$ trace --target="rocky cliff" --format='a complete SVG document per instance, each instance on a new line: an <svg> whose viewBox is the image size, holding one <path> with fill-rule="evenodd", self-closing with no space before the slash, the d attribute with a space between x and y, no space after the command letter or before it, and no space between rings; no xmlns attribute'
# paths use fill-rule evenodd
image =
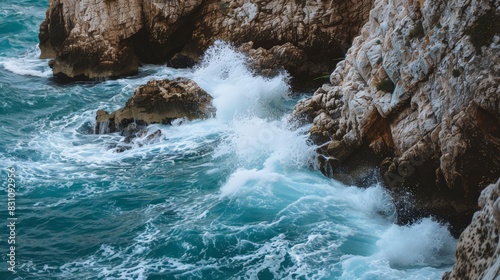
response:
<svg viewBox="0 0 500 280"><path fill-rule="evenodd" d="M476 279L495 280L500 279L500 244L499 240L500 234L500 178L496 183L489 186L482 191L478 202L481 210L476 213L472 222L461 235L459 241L456 253L456 262L453 268L452 272L446 273L443 278L444 280L461 279Z"/></svg>
<svg viewBox="0 0 500 280"><path fill-rule="evenodd" d="M299 103L294 113L300 120L312 122L311 137L319 146L319 166L324 173L351 183L359 184L367 177L366 170L379 169L398 206L399 222L405 223L424 215L432 215L450 222L456 235L467 225L477 207L476 203L480 190L500 176L500 2L488 0L409 0L377 0L368 20L348 52L345 60L339 63L330 77L331 84L325 84L310 98Z"/></svg>
<svg viewBox="0 0 500 280"><path fill-rule="evenodd" d="M195 59L218 38L239 45L245 44L246 51L254 50L252 57L262 53L268 66L284 67L297 79L321 75L332 70L338 58L342 56L354 37L368 17L372 0L299 1L293 0L175 0L171 1L145 0L122 0L106 1L84 0L51 0L45 20L41 25L39 37L42 58L53 58L51 64L55 76L67 79L92 79L135 74L140 63L161 63L171 60L172 65L191 64L183 62Z"/></svg>

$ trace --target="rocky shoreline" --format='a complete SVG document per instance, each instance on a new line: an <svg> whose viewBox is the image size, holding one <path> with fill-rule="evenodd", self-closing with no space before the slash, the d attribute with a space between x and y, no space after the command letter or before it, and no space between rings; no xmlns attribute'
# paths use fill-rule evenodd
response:
<svg viewBox="0 0 500 280"><path fill-rule="evenodd" d="M153 80L144 85L140 86L134 91L134 95L126 102L125 107L111 113L99 109L96 114L96 124L95 133L102 134L117 132L126 132L126 136L129 136L141 128L151 124L169 124L176 119L185 119L189 120L200 119L204 119L215 116L216 111L212 104L212 96L198 86L194 81L184 78L179 78L172 80Z"/></svg>
<svg viewBox="0 0 500 280"><path fill-rule="evenodd" d="M51 65L54 75L61 80L78 80L99 79L137 74L140 63L168 63L173 66L188 66L193 64L208 47L218 40L231 42L244 50L259 61L259 67L279 69L284 68L293 76L297 83L304 83L330 72L337 62L339 57L343 57L352 40L368 17L373 0L351 1L292 1L286 0L264 1L197 0L181 1L159 1L125 0L96 2L92 1L51 0L45 19L40 28L39 38L42 58L52 58Z"/></svg>
<svg viewBox="0 0 500 280"><path fill-rule="evenodd" d="M460 279L498 279L500 276L500 243L499 239L500 235L500 179L495 183L490 185L482 191L478 201L481 210L476 213L471 223L465 230L460 237L458 247L456 253L456 262L452 271L444 275L443 280Z"/></svg>
<svg viewBox="0 0 500 280"><path fill-rule="evenodd" d="M151 1L127 0L96 2L88 1L51 0L46 19L40 27L40 49L44 58L50 58L54 76L62 80L102 79L136 74L140 63L167 63L171 66L188 67L194 64L206 48L219 39L231 42L253 60L253 67L259 74L272 76L285 68L296 83L305 83L332 70L329 84L324 84L309 98L298 102L293 114L295 121L312 123L310 138L318 147L318 163L322 172L347 184L366 185L382 180L394 199L400 224L408 224L422 217L432 216L448 224L455 237L461 234L454 271L445 275L445 279L462 279L475 276L498 275L500 254L498 211L499 182L486 188L500 177L500 6L494 1L484 0L462 1L427 0L411 1L393 0L330 2L276 0L272 1L171 1L167 3ZM97 111L96 133L123 132L128 136L140 134L140 127L153 123L167 123L176 118L206 118L216 114L209 95L191 81L183 79L171 81L152 81L138 88L124 108L112 113ZM345 55L345 59L337 64L339 58Z"/></svg>
<svg viewBox="0 0 500 280"><path fill-rule="evenodd" d="M322 171L329 176L343 180L345 173L352 175L348 184L367 176L358 170L378 168L398 207L399 222L404 224L423 216L431 215L451 223L454 234L458 235L469 223L477 207L476 202L481 190L500 176L500 87L498 20L483 20L487 18L498 18L499 8L489 1L476 1L469 5L456 1L390 1L376 1L369 20L355 40L344 61L340 63L330 77L331 83L322 87L310 98L299 103L293 113L301 120L313 123L310 136L318 146ZM475 41L475 32L482 32L482 42Z"/></svg>

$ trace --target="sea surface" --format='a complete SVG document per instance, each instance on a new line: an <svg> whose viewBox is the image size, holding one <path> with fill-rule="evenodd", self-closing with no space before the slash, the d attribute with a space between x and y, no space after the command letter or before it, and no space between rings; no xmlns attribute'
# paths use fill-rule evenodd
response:
<svg viewBox="0 0 500 280"><path fill-rule="evenodd" d="M346 185L325 177L314 168L314 147L307 140L308 126L298 127L287 120L297 99L292 97L286 72L272 79L257 76L247 66L247 57L220 41L207 51L201 63L192 69L178 70L159 65L143 65L138 76L98 82L56 83L46 60L39 59L38 30L48 5L47 0L0 1L0 224L8 224L8 168L14 167L16 184L15 275L9 269L9 227L0 225L0 279L370 279L440 279L443 272L452 269L456 241L444 226L428 218L410 226L396 226L393 204L383 188L377 184L365 189ZM161 129L162 136L151 140L146 135L127 145L119 134L94 135L95 114L98 109L113 111L123 106L136 87L150 80L186 77L194 80L213 97L218 116L212 119L194 121L178 120L172 125L151 125L149 134Z"/></svg>

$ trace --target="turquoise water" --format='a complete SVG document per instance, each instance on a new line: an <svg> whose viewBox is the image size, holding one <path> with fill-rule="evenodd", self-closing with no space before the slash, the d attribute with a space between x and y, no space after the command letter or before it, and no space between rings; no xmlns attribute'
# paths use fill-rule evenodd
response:
<svg viewBox="0 0 500 280"><path fill-rule="evenodd" d="M297 99L290 99L287 74L270 79L255 76L245 65L245 57L223 43L218 43L208 51L202 63L194 69L176 70L161 66L144 65L138 76L97 83L75 83L62 85L53 81L46 60L38 59L37 37L38 27L45 15L46 1L0 2L0 161L1 173L0 220L7 225L7 167L15 167L17 189L16 204L16 275L8 271L8 227L0 231L0 250L2 257L0 279L437 279L453 265L456 240L451 237L445 227L427 218L410 227L401 227L394 224L394 209L384 189L377 185L364 189L344 185L324 177L311 167L314 150L307 142L308 127L295 128L286 121ZM120 108L133 93L134 88L154 78L172 78L180 76L193 79L213 96L217 112L217 118L200 121L177 121L172 126L154 125L149 128L149 134L161 129L163 135L157 139L140 138L127 145L119 134L93 135L96 109L111 111ZM121 147L127 147L125 152L116 152Z"/></svg>

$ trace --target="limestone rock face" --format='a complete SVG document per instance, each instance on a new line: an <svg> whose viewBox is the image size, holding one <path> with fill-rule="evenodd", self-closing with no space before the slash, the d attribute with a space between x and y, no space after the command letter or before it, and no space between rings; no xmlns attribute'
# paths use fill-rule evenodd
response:
<svg viewBox="0 0 500 280"><path fill-rule="evenodd" d="M295 74L312 76L331 71L337 61L335 58L341 57L363 24L367 19L373 0L324 1L268 0L181 0L124 0L106 1L84 0L50 0L45 21L41 24L39 37L42 58L55 58L51 63L55 76L68 79L93 79L134 74L137 70L140 62L153 63L166 62L179 52L184 57L195 58L218 39L234 43L237 47L250 41L256 53L267 51L276 55L292 54L301 58L291 65L291 61L281 64L279 59L272 63L266 58L267 66L289 69Z"/></svg>
<svg viewBox="0 0 500 280"><path fill-rule="evenodd" d="M183 78L178 78L174 80L156 80L150 81L146 84L139 87L135 90L134 94L127 102L124 108L118 110L110 114L102 110L97 111L96 116L96 125L95 132L99 134L118 132L122 132L125 136L129 136L138 131L141 127L156 123L166 124L170 124L173 119L184 118L191 120L196 119L205 119L214 116L216 111L212 104L212 97L197 85L194 81Z"/></svg>
<svg viewBox="0 0 500 280"><path fill-rule="evenodd" d="M458 244L456 254L456 262L452 271L445 274L443 280L464 279L490 279L494 280L500 278L500 243L499 239L500 235L500 178L496 183L489 186L482 191L479 200L480 211L476 212L471 223L461 235Z"/></svg>
<svg viewBox="0 0 500 280"><path fill-rule="evenodd" d="M41 58L55 58L52 65L54 75L62 78L89 79L136 74L138 68L139 60L133 49L133 44L126 40L142 29L141 0L133 0L100 1L90 0L54 0L50 2L45 21L41 25L39 34L41 54Z"/></svg>
<svg viewBox="0 0 500 280"><path fill-rule="evenodd" d="M405 223L419 216L432 214L451 222L459 232L468 224L476 206L475 202L481 190L500 175L500 28L500 8L494 1L482 0L463 1L425 0L377 0L367 22L349 50L345 60L339 63L330 77L331 84L319 88L311 98L299 102L295 109L295 115L299 120L312 122L311 137L319 146L321 169L331 176L338 176L337 170L346 170L350 173L363 165L369 164L380 169L386 184L397 200L410 200L414 208L408 208L408 203L401 204L399 210L400 223ZM360 178L351 178L351 184Z"/></svg>

